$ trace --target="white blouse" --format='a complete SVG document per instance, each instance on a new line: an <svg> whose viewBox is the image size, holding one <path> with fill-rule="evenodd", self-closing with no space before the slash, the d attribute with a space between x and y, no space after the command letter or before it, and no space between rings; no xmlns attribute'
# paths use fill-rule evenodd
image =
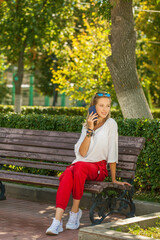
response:
<svg viewBox="0 0 160 240"><path fill-rule="evenodd" d="M87 130L83 125L81 135L78 141L75 145L75 151L76 159L71 163L75 163L79 161L88 162L98 162L104 160L108 161L107 162L107 163L111 163L115 162L118 163L118 128L117 124L115 120L111 118L110 118L106 120L106 121L102 126L95 130L93 135L91 139L90 145L86 156L82 157L79 152L79 150L80 146L84 139L86 135Z"/></svg>

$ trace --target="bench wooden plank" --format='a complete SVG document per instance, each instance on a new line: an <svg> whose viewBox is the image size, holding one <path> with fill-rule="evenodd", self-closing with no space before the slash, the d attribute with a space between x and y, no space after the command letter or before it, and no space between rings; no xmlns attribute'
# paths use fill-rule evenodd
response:
<svg viewBox="0 0 160 240"><path fill-rule="evenodd" d="M127 155L121 154L118 155L118 160L121 161L128 162L132 162L136 163L138 158L137 156L133 155L129 155L125 154Z"/></svg>
<svg viewBox="0 0 160 240"><path fill-rule="evenodd" d="M80 134L81 133L71 132L65 132L55 131L39 130L24 129L8 128L0 128L0 132L5 133L9 133L20 134L24 135L24 134L28 135L41 136L52 136L56 137L55 136L59 137L59 136L71 138L79 138Z"/></svg>
<svg viewBox="0 0 160 240"><path fill-rule="evenodd" d="M78 140L78 138L74 138L64 137L60 136L62 137L52 136L39 136L20 134L5 133L1 133L0 131L0 138L13 139L17 139L33 141L39 141L43 142L41 141L48 142L56 142L54 141L59 142L70 143L75 144Z"/></svg>
<svg viewBox="0 0 160 240"><path fill-rule="evenodd" d="M47 136L47 137L42 135L41 137L38 136L17 134L1 133L0 134L0 142L4 142L3 139L13 139L17 142L15 143L18 144L18 140L15 139L25 140L28 140L28 144L31 141L35 141L37 140L39 142L52 142L56 141L56 143L60 142L61 144L62 142L67 143L67 142L70 143L72 145L73 142L75 144L78 140L78 138L69 138L68 136L60 137L56 136L58 137ZM142 141L134 141L130 140L130 142L128 138L124 139L126 140L120 140L124 138L120 137L119 138L119 147L123 147L138 148L142 149L140 148L143 146ZM25 142L27 145L27 141Z"/></svg>
<svg viewBox="0 0 160 240"><path fill-rule="evenodd" d="M69 163L73 162L73 161L75 158L75 156L67 156L63 155L65 156L55 155L57 154L53 155L49 155L40 153L21 152L4 150L0 150L0 156L14 157L18 158L27 159L44 160L48 161L65 162L69 162Z"/></svg>
<svg viewBox="0 0 160 240"><path fill-rule="evenodd" d="M122 170L122 171L118 169L116 171L116 176L121 178L128 179L134 179L135 177L135 171L130 171ZM110 177L110 171L108 172L109 174Z"/></svg>
<svg viewBox="0 0 160 240"><path fill-rule="evenodd" d="M12 144L4 144L0 143L0 150L16 151L25 152L23 153L28 152L37 153L52 154L72 156L75 156L75 154L73 150L63 149L59 148L54 149L40 146L39 147L33 146L16 145ZM136 148L122 148L120 147L118 148L119 154L125 154L136 155L138 156L141 150Z"/></svg>
<svg viewBox="0 0 160 240"><path fill-rule="evenodd" d="M0 135L5 133L12 134L17 134L18 137L18 134L25 136L26 134L29 138L29 134L30 135L34 137L39 136L54 137L71 138L75 138L75 140L78 140L80 133L61 132L55 131L37 130L23 129L5 128L0 128ZM141 144L142 148L145 142L145 138L141 137L125 136L119 136L119 142L128 142L128 144L132 144L136 143ZM1 135L3 136L5 135ZM15 138L15 135L14 136Z"/></svg>
<svg viewBox="0 0 160 240"><path fill-rule="evenodd" d="M13 172L8 173L8 171L2 170L1 169L0 176L0 180L4 180L8 182L9 182L28 183L36 185L54 187L58 187L59 185L59 178L57 177L48 176L42 175L30 174L18 172L17 173ZM103 191L103 186L99 185L95 183L93 184L85 184L84 189L86 191L97 193L99 193ZM43 182L42 180L43 177Z"/></svg>
<svg viewBox="0 0 160 240"><path fill-rule="evenodd" d="M131 190L132 186L124 185L120 185L116 183L108 182L104 182L98 181L100 182L94 181L86 181L86 183L91 184L97 184L102 186L104 190L105 189L116 189L127 190Z"/></svg>
<svg viewBox="0 0 160 240"><path fill-rule="evenodd" d="M125 162L119 161L117 165L117 169L120 168L120 169L131 170L135 170L136 168L136 164L134 163L129 162Z"/></svg>
<svg viewBox="0 0 160 240"><path fill-rule="evenodd" d="M41 169L52 170L61 171L65 171L65 170L68 165L64 164L51 163L35 161L28 160L12 159L7 159L3 158L5 159L0 159L0 164L3 164L12 165L26 167Z"/></svg>
<svg viewBox="0 0 160 240"><path fill-rule="evenodd" d="M39 139L34 140L33 137L27 139L23 136L22 136L18 138L10 138L10 136L8 136L4 137L0 136L0 143L6 144L17 145L34 146L38 146L54 148L58 148L69 149L73 150L74 149L74 145L77 141L76 139L76 142L73 138L71 142L70 143L70 139L66 138L57 138L51 139L53 138L47 138L43 139L42 137ZM141 147L141 143L137 143L133 142L134 143L123 142L119 142L119 151L126 151L124 150L126 147L129 152L132 148L134 152L134 149L138 148L138 152L139 151Z"/></svg>
<svg viewBox="0 0 160 240"><path fill-rule="evenodd" d="M5 164L18 166L29 167L43 169L63 171L66 169L66 165L62 164L59 163L59 164L43 162L27 160L16 159L0 158L0 164ZM119 163L117 165L117 169L119 168L127 170L135 170L137 164L129 162L125 162L119 161Z"/></svg>
<svg viewBox="0 0 160 240"><path fill-rule="evenodd" d="M11 151L13 152L3 151L3 149L0 153L1 156L4 157L12 157L11 161L14 161L14 158L18 158L18 157L22 159L29 158L35 160L41 160L50 162L67 162L71 163L75 158L76 157L59 156L55 155L47 156L43 154L30 154L21 152L17 152ZM120 155L120 153L118 157L119 159L119 164L120 162L131 163L136 163L137 161L137 156L124 155ZM0 162L3 161L4 158L0 158Z"/></svg>
<svg viewBox="0 0 160 240"><path fill-rule="evenodd" d="M41 141L26 140L20 139L13 139L1 138L0 136L0 143L7 144L11 145L9 146L16 145L28 146L43 147L52 148L67 149L74 150L74 146L73 143L56 142L50 142L42 141L42 138Z"/></svg>
<svg viewBox="0 0 160 240"><path fill-rule="evenodd" d="M10 174L6 171L2 170L0 176L0 180L4 180L9 182L28 183L36 185L54 187L58 187L59 185L59 179L60 178L56 177L41 175L32 174L17 172L10 172ZM120 185L115 183L109 182L104 182L90 181L86 181L84 188L84 190L90 192L99 193L103 191L105 189L113 189L130 190L131 188L130 186L124 185ZM41 180L43 177L43 183Z"/></svg>
<svg viewBox="0 0 160 240"><path fill-rule="evenodd" d="M0 144L0 150L14 151L18 151L26 153L26 152L35 153L41 153L49 155L59 155L63 156L61 155L68 156L75 156L75 154L73 150L57 149L45 148L41 147L29 146L18 145L4 144Z"/></svg>

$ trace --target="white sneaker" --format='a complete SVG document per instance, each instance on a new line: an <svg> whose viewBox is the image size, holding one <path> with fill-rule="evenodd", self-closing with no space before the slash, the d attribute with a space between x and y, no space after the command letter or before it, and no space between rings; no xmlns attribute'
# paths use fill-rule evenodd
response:
<svg viewBox="0 0 160 240"><path fill-rule="evenodd" d="M50 227L46 230L46 234L49 235L57 235L61 232L63 232L63 222L58 220L54 218L52 223Z"/></svg>
<svg viewBox="0 0 160 240"><path fill-rule="evenodd" d="M80 219L82 216L82 211L80 208L79 211L77 213L71 212L70 213L69 219L66 225L66 229L73 229L71 230L75 229L78 229L80 224Z"/></svg>

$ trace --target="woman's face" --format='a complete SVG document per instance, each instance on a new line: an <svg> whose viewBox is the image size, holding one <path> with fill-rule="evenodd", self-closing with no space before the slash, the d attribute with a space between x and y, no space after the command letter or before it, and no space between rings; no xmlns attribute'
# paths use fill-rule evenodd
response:
<svg viewBox="0 0 160 240"><path fill-rule="evenodd" d="M110 111L111 104L111 100L109 98L103 97L101 98L99 98L96 105L95 104L96 110L96 111L99 117L105 119L109 113Z"/></svg>

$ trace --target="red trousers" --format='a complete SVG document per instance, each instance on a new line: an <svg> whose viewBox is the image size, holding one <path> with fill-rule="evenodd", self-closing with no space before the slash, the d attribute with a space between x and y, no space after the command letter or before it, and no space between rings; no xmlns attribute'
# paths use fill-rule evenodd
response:
<svg viewBox="0 0 160 240"><path fill-rule="evenodd" d="M108 174L106 167L106 161L104 160L99 162L94 163L84 162L78 162L69 166L66 169L59 178L60 182L56 197L56 207L59 208L66 209L70 197L71 191L74 199L80 200L82 197L84 189L84 185L86 180L90 180L103 181Z"/></svg>

